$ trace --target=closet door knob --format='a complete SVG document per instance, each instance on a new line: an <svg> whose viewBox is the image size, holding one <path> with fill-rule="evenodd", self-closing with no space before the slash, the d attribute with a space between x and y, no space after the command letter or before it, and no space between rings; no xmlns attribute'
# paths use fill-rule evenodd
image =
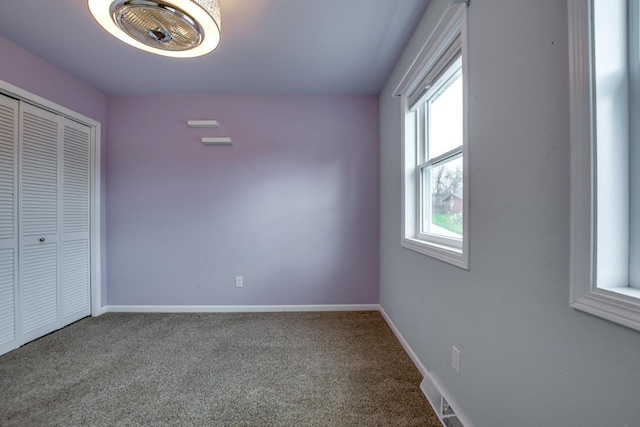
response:
<svg viewBox="0 0 640 427"><path fill-rule="evenodd" d="M38 240L41 242L45 242L45 238L43 237Z"/></svg>

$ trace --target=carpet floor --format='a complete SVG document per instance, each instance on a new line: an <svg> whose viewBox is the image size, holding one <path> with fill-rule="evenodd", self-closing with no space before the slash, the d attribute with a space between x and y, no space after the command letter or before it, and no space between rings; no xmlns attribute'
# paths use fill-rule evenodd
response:
<svg viewBox="0 0 640 427"><path fill-rule="evenodd" d="M44 425L51 426L131 425L274 426L440 426L438 419L419 388L421 376L381 316L378 312L327 312L317 313L144 314L112 313L82 320L0 357L0 426Z"/></svg>

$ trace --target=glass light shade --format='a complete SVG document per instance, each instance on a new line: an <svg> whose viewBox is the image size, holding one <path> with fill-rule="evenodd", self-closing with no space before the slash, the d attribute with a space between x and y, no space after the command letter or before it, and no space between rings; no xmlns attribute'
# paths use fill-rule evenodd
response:
<svg viewBox="0 0 640 427"><path fill-rule="evenodd" d="M155 54L179 58L187 58L201 56L213 51L220 42L220 9L219 0L156 0L152 1L140 0L88 0L89 10L99 24L112 35L124 42L139 49ZM141 26L137 32L143 36L136 38L121 28L118 23L114 7L123 5L136 7L141 10L149 7L160 6L156 9L172 14L183 16L186 22L190 23L198 30L175 35L180 37L185 49L180 49L167 45L163 49L163 42L174 39L163 32L150 30ZM155 46L140 41L143 37L148 39L157 38L158 42ZM137 22L133 20L127 23L129 28ZM174 25L168 26L173 30L178 27ZM190 39L186 40L187 35Z"/></svg>

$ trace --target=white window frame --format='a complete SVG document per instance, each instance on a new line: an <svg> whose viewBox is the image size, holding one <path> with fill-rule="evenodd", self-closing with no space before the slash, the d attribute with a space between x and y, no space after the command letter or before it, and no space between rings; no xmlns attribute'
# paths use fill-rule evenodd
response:
<svg viewBox="0 0 640 427"><path fill-rule="evenodd" d="M630 94L637 94L629 97L629 118L640 116L640 100L638 96L640 92L640 2L630 0L628 13L629 37L629 84ZM640 288L640 168L630 167L630 184L631 188L630 199L630 257L629 261L630 265L630 285L636 288ZM640 165L640 121L630 119L630 158L631 165Z"/></svg>
<svg viewBox="0 0 640 427"><path fill-rule="evenodd" d="M460 51L453 46L456 54L451 58L446 58L444 65L435 70L435 83L426 92L416 104L415 108L417 129L416 136L417 160L415 177L416 195L415 231L416 239L458 249L462 249L462 239L442 236L422 231L422 222L425 215L425 206L430 212L432 201L430 197L425 203L423 199L425 195L425 185L423 174L429 174L431 169L447 162L463 156L463 144L434 158L430 159L428 154L430 145L428 133L428 116L427 105L433 98L437 98L454 78L458 75L462 76ZM430 179L427 185L431 185Z"/></svg>
<svg viewBox="0 0 640 427"><path fill-rule="evenodd" d="M468 110L467 19L468 2L463 0L453 0L426 42L413 64L394 92L394 96L400 96L402 112L402 151L401 155L402 185L402 203L401 246L443 261L464 269L469 269L469 165L467 136ZM463 215L463 239L448 238L420 232L421 206L419 170L429 165L417 163L419 146L418 137L419 129L418 114L410 109L429 97L431 93L430 82L437 80L442 69L447 69L456 55L460 56L462 64L463 104L463 141L461 149L456 149L428 162L432 165L457 155L463 155L463 193L462 197ZM450 47L459 41L459 51Z"/></svg>
<svg viewBox="0 0 640 427"><path fill-rule="evenodd" d="M602 254L606 249L598 245L597 143L597 131L594 44L594 0L568 0L569 22L570 84L571 150L571 234L570 275L570 305L575 308L640 331L640 290L622 286L611 286L598 282L598 248ZM600 265L601 270L610 265ZM620 271L622 276L629 273Z"/></svg>

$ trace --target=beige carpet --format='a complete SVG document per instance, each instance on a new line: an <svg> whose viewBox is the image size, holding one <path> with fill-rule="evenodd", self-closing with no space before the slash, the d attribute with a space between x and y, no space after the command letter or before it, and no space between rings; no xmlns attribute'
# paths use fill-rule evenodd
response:
<svg viewBox="0 0 640 427"><path fill-rule="evenodd" d="M0 357L0 425L84 425L329 426L441 426L419 387L420 375L378 312L327 313L162 314L106 314L97 318L87 318Z"/></svg>

